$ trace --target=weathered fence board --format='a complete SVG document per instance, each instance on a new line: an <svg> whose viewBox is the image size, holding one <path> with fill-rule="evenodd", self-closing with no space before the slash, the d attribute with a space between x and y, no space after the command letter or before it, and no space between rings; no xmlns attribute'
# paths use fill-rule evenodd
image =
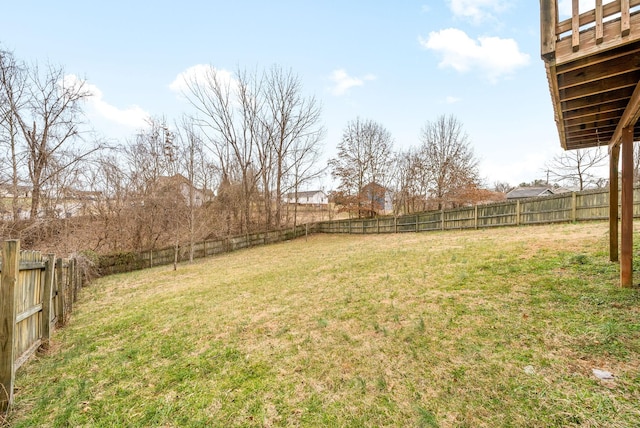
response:
<svg viewBox="0 0 640 428"><path fill-rule="evenodd" d="M16 371L42 346L47 346L50 338L52 327L56 325L63 325L69 310L65 304L65 294L76 293L81 283L73 260L56 259L54 253L44 256L38 251L20 251L19 241L11 240L3 242L0 269L0 317L2 317L0 330L0 380L2 387L0 394L0 408L6 410L13 402L13 385Z"/></svg>

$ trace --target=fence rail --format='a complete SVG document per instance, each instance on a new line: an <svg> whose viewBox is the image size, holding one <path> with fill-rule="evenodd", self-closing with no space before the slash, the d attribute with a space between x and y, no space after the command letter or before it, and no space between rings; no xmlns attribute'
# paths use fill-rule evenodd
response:
<svg viewBox="0 0 640 428"><path fill-rule="evenodd" d="M279 242L297 238L315 232L315 225L309 224L286 229L257 233L248 234L216 240L205 241L194 244L193 253L194 259L212 256L251 247ZM100 257L97 266L98 274L105 275L128 272L155 266L174 264L175 254L175 247L166 248L135 253L123 253L104 256ZM179 246L177 257L178 262L189 260L190 247L186 246Z"/></svg>
<svg viewBox="0 0 640 428"><path fill-rule="evenodd" d="M16 372L39 348L47 346L53 329L65 324L82 283L75 259L56 259L54 254L45 255L36 251L20 251L20 243L16 239L3 242L0 270L0 380L2 387L0 394L0 410L6 410L13 402L13 386Z"/></svg>
<svg viewBox="0 0 640 428"><path fill-rule="evenodd" d="M346 233L357 234L419 232L441 230L456 230L566 222L605 220L609 218L609 189L598 189L520 200L499 202L447 210L426 212L400 216L381 217L374 219L349 219L320 222L314 225L314 231L322 233ZM634 217L640 217L640 187L634 189Z"/></svg>

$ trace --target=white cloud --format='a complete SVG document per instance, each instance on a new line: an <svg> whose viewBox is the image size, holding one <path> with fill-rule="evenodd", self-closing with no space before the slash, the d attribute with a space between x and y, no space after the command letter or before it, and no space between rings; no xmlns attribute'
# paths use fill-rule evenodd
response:
<svg viewBox="0 0 640 428"><path fill-rule="evenodd" d="M494 18L494 13L499 13L505 10L508 6L509 2L505 0L449 0L450 8L453 13L457 17L467 19L473 22L478 23Z"/></svg>
<svg viewBox="0 0 640 428"><path fill-rule="evenodd" d="M516 69L528 65L530 58L528 54L520 52L517 42L512 39L504 39L496 37L480 37L476 40L472 39L463 31L454 28L450 28L435 32L431 32L427 39L419 38L420 44L425 48L439 53L442 57L439 66L443 68L450 67L460 72L466 72L472 70L478 70L493 83L501 77L513 73Z"/></svg>
<svg viewBox="0 0 640 428"><path fill-rule="evenodd" d="M448 104L454 104L460 101L461 101L461 99L457 97L452 96L448 96L445 98L445 102Z"/></svg>
<svg viewBox="0 0 640 428"><path fill-rule="evenodd" d="M180 97L189 92L189 84L197 83L205 88L215 80L216 78L223 88L228 88L232 93L237 89L238 83L232 72L224 69L217 69L211 65L205 64L197 64L186 69L178 74L171 84L169 84L169 89L174 92Z"/></svg>
<svg viewBox="0 0 640 428"><path fill-rule="evenodd" d="M336 96L344 95L350 88L359 86L363 86L366 81L371 81L376 79L376 76L372 74L368 74L360 78L354 77L349 76L344 69L337 69L332 72L329 79L334 82L334 86L330 89L332 94Z"/></svg>
<svg viewBox="0 0 640 428"><path fill-rule="evenodd" d="M84 84L84 88L92 95L87 100L90 107L93 108L98 115L114 123L134 129L138 129L146 126L148 118L150 117L149 113L137 105L132 105L126 108L122 109L110 104L104 100L102 91L96 86L80 79L74 75L66 75L64 78L65 85L77 85Z"/></svg>

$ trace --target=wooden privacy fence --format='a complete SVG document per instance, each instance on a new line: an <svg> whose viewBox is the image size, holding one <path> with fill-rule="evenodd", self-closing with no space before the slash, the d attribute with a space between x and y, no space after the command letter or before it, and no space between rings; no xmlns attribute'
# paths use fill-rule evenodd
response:
<svg viewBox="0 0 640 428"><path fill-rule="evenodd" d="M540 224L550 223L601 220L609 219L609 191L604 189L566 193L557 195L520 200L499 202L455 209L425 212L393 217L380 217L372 219L351 219L322 222L314 225L314 232L329 233L348 233L357 234L380 233L421 232L427 231L469 229ZM640 188L635 188L634 193L634 217L640 217Z"/></svg>
<svg viewBox="0 0 640 428"><path fill-rule="evenodd" d="M193 247L193 259L201 258L251 247L279 242L297 238L314 232L315 224L297 225L293 228L241 235L217 240L211 240L195 243ZM135 253L123 253L100 256L97 265L98 274L105 275L127 272L162 265L173 264L175 255L175 247L166 248ZM190 246L180 246L178 250L178 262L189 260Z"/></svg>
<svg viewBox="0 0 640 428"><path fill-rule="evenodd" d="M75 259L56 259L54 254L45 255L35 251L20 251L20 243L16 240L7 240L2 245L2 256L0 267L0 378L2 389L0 393L0 410L6 410L13 401L13 387L16 370L41 347L46 347L54 327L64 325L71 311L79 289L82 285L82 278Z"/></svg>

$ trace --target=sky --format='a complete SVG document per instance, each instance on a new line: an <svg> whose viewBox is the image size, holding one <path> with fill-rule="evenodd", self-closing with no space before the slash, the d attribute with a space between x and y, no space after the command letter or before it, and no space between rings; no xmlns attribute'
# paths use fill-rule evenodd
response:
<svg viewBox="0 0 640 428"><path fill-rule="evenodd" d="M108 2L23 0L4 3L0 17L0 47L13 51L16 57L31 63L50 63L64 67L66 73L86 80L93 95L85 107L91 124L102 136L122 140L133 137L151 116L176 120L190 108L180 93L180 76L209 65L221 71L269 69L274 64L293 71L301 80L305 96L314 96L322 103L322 120L327 132L323 144L324 162L335 154L346 124L358 117L378 122L392 134L396 150L419 145L420 128L443 115L453 115L461 122L480 164L480 173L488 187L499 181L514 185L546 177L545 164L561 151L544 65L540 57L539 2L528 0L431 0L413 1L309 0L162 1L112 0ZM560 0L561 19L570 12L571 0ZM593 8L593 1L581 1L581 11Z"/></svg>

